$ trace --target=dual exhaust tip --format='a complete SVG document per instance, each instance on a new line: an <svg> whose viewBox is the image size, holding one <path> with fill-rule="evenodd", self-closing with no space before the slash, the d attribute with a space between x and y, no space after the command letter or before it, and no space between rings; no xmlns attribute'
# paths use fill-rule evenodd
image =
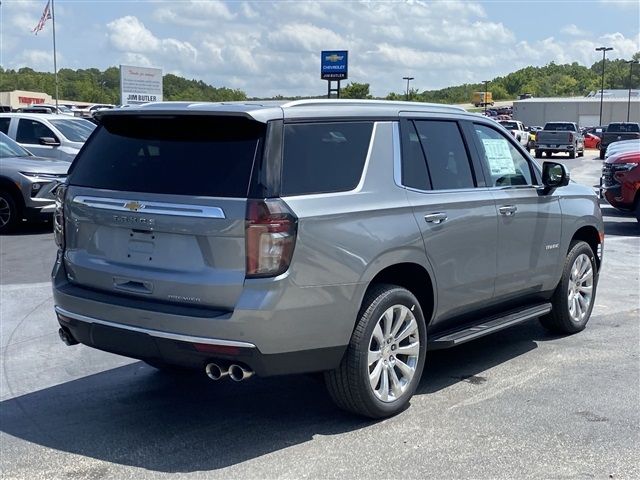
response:
<svg viewBox="0 0 640 480"><path fill-rule="evenodd" d="M232 364L227 368L226 366L215 363L208 363L205 369L206 375L211 379L215 381L222 379L228 376L233 380L237 382L240 382L249 378L255 373L252 370L237 364Z"/></svg>

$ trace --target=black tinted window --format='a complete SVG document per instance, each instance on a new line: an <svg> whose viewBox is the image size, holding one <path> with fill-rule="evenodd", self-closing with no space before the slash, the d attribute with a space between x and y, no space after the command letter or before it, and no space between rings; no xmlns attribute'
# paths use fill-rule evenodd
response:
<svg viewBox="0 0 640 480"><path fill-rule="evenodd" d="M285 126L282 183L282 195L292 195L335 192L351 190L356 187L361 177L370 141L373 126L373 122L346 122L344 123L294 124Z"/></svg>
<svg viewBox="0 0 640 480"><path fill-rule="evenodd" d="M422 190L430 189L430 185L426 163L418 135L412 122L407 122L402 129L402 185Z"/></svg>
<svg viewBox="0 0 640 480"><path fill-rule="evenodd" d="M16 141L20 143L33 144L40 144L40 138L45 137L53 138L57 140L57 138L51 129L39 121L27 119L20 119L18 125L16 136Z"/></svg>
<svg viewBox="0 0 640 480"><path fill-rule="evenodd" d="M10 123L10 118L0 118L0 132L5 133L3 134L8 134L9 125Z"/></svg>
<svg viewBox="0 0 640 480"><path fill-rule="evenodd" d="M576 131L575 127L573 124L567 123L547 123L544 128L544 130L551 131Z"/></svg>
<svg viewBox="0 0 640 480"><path fill-rule="evenodd" d="M609 125L608 130L610 132L627 133L640 132L640 125L637 123L613 123Z"/></svg>
<svg viewBox="0 0 640 480"><path fill-rule="evenodd" d="M475 186L474 180L466 149L460 131L456 122L438 121L415 121L416 127L426 156L431 183L434 190L450 189L471 188Z"/></svg>
<svg viewBox="0 0 640 480"><path fill-rule="evenodd" d="M70 177L70 184L113 190L188 195L236 197L243 197L247 194L254 158L264 135L265 125L242 118L191 116L175 117L105 117L103 124L75 160Z"/></svg>

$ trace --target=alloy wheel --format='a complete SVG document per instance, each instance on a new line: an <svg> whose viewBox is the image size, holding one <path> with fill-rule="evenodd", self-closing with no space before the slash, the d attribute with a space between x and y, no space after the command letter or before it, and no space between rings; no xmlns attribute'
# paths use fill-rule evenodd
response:
<svg viewBox="0 0 640 480"><path fill-rule="evenodd" d="M586 254L582 253L575 260L572 266L569 279L568 296L569 316L575 322L582 322L589 311L591 305L593 293L593 288L594 272L591 260Z"/></svg>
<svg viewBox="0 0 640 480"><path fill-rule="evenodd" d="M387 309L378 320L370 338L368 356L368 372L371 389L376 397L380 400L388 403L396 401L404 394L413 379L418 362L420 347L418 323L412 311L404 305L398 304Z"/></svg>

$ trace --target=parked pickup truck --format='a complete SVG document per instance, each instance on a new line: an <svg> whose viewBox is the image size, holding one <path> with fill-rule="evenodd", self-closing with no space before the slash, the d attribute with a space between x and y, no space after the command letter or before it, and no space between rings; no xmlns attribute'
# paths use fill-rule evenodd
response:
<svg viewBox="0 0 640 480"><path fill-rule="evenodd" d="M525 148L527 148L529 141L529 133L522 122L514 120L502 120L498 122L506 129L509 130L516 140Z"/></svg>
<svg viewBox="0 0 640 480"><path fill-rule="evenodd" d="M631 140L640 138L640 124L633 122L613 122L608 125L604 134L602 135L600 145L600 159L605 159L605 153L609 144L619 141L626 140Z"/></svg>
<svg viewBox="0 0 640 480"><path fill-rule="evenodd" d="M549 158L555 153L564 152L568 153L570 158L575 158L577 153L578 156L584 156L584 139L577 125L572 122L550 122L545 124L543 130L537 132L535 147L535 158L541 158L544 152Z"/></svg>

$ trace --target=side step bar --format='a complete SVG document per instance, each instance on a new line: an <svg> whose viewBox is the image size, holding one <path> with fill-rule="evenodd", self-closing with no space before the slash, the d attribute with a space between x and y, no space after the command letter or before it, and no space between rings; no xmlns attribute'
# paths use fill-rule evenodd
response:
<svg viewBox="0 0 640 480"><path fill-rule="evenodd" d="M484 336L544 315L550 312L552 307L550 303L544 303L533 306L516 310L512 310L503 314L480 320L478 323L467 325L461 329L438 334L430 339L428 343L428 349L443 349L453 347Z"/></svg>

